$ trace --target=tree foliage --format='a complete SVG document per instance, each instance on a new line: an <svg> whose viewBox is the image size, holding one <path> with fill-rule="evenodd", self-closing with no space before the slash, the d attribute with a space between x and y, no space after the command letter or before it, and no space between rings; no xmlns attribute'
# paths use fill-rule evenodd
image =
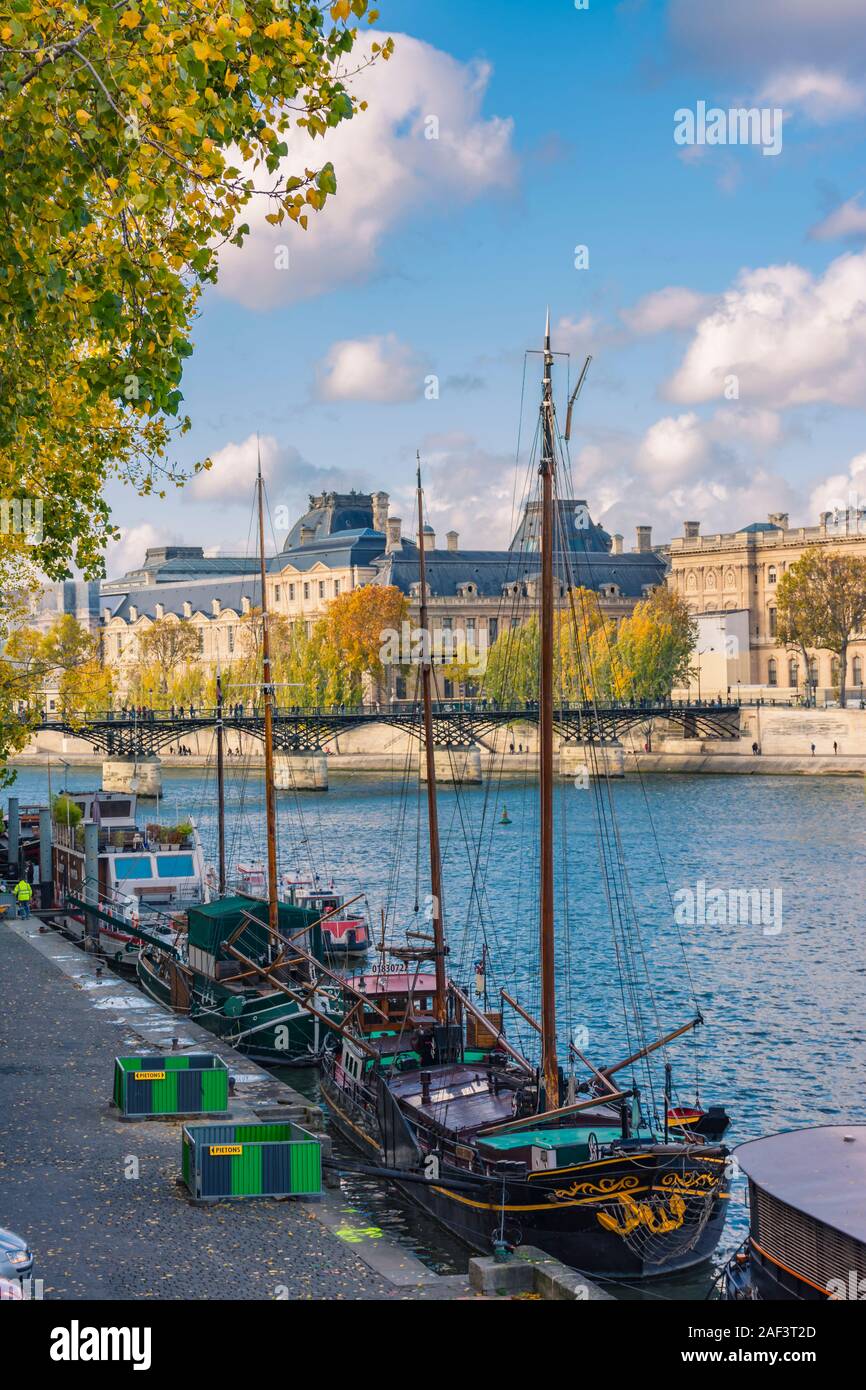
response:
<svg viewBox="0 0 866 1390"><path fill-rule="evenodd" d="M576 588L555 618L555 676L558 698L567 701L663 699L685 678L696 637L696 624L682 599L667 590L659 590L636 606L631 616L618 625L603 614L596 592ZM538 618L534 615L519 627L502 632L489 653L483 693L501 704L522 703L536 699L538 693L540 648Z"/></svg>
<svg viewBox="0 0 866 1390"><path fill-rule="evenodd" d="M839 657L839 699L842 706L846 705L847 653L852 638L863 630L866 619L866 559L834 552L822 547L810 547L782 575L777 588L777 639L785 645L798 647L802 652L808 668L808 649L824 649Z"/></svg>
<svg viewBox="0 0 866 1390"><path fill-rule="evenodd" d="M289 130L300 130L314 140L364 107L348 90L358 22L378 17L366 0L338 0L323 8L303 0L0 0L0 338L0 495L43 499L45 537L37 547L39 566L53 578L65 577L74 561L89 575L100 572L103 544L114 534L103 490L107 478L119 475L146 495L183 476L172 460L175 434L190 427L182 411L181 381L202 287L217 280L221 246L242 244L249 230L243 211L255 196L268 199L270 223L294 222L302 229L338 187L331 163L282 173ZM389 41L373 47L372 62L391 53Z"/></svg>

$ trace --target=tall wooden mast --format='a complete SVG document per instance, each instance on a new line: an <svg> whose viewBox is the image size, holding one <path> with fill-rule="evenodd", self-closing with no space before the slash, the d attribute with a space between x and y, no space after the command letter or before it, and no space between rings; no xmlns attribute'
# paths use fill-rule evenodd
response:
<svg viewBox="0 0 866 1390"><path fill-rule="evenodd" d="M542 1047L541 1052L541 1078L544 1090L544 1110L559 1106L559 1079L556 1034L554 897L553 733L554 619L554 485L555 459L552 372L553 359L550 340L550 316L548 310L545 333L542 400L541 407L542 446L539 472L542 484L540 656L539 729L540 759L540 942Z"/></svg>
<svg viewBox="0 0 866 1390"><path fill-rule="evenodd" d="M273 933L278 934L279 926L277 887L276 815L276 799L274 773L273 716L273 687L271 671L269 622L266 580L263 486L259 449L257 480L262 626L262 690L264 710L265 792L267 839L269 925Z"/></svg>
<svg viewBox="0 0 866 1390"><path fill-rule="evenodd" d="M226 896L227 877L226 871L225 783L224 768L224 741L223 696L221 672L218 662L216 678L216 695L217 717L216 732L217 754L218 827L219 883L218 891L221 898Z"/></svg>
<svg viewBox="0 0 866 1390"><path fill-rule="evenodd" d="M428 825L436 988L435 1001L436 1022L445 1023L447 1019L447 985L445 969L445 950L442 897L441 853L438 823L438 811L432 709L432 644L428 626L428 613L426 579L426 563L420 457L418 454L417 481L418 534L420 598L419 618L422 646L421 681L427 785Z"/></svg>

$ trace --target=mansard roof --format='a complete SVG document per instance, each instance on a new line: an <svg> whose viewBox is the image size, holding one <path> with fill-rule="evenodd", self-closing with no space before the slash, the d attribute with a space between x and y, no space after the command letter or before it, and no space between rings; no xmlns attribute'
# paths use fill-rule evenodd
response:
<svg viewBox="0 0 866 1390"><path fill-rule="evenodd" d="M243 609L243 599L247 598L253 608L260 604L260 582L258 577L248 576L238 579L207 581L177 585L162 584L131 591L124 595L113 611L113 616L130 623L130 609L134 607L139 617L156 618L156 606L161 605L165 616L172 614L182 619L184 613L184 603L190 603L193 613L200 612L211 618L213 600L218 599L222 608L241 613Z"/></svg>
<svg viewBox="0 0 866 1390"><path fill-rule="evenodd" d="M461 586L472 582L479 597L500 597L507 585L536 577L541 569L538 551L452 551L432 550L425 553L427 580L432 598L459 597ZM567 564L561 552L556 569L560 576L574 585L598 591L604 585L615 585L624 597L639 599L645 596L646 587L662 584L665 573L664 560L653 552L637 552L614 555L604 550L590 550L584 553L570 552ZM383 556L377 565L379 573L376 583L395 586L408 596L419 579L418 547L414 542L403 541L400 548Z"/></svg>
<svg viewBox="0 0 866 1390"><path fill-rule="evenodd" d="M302 545L286 546L278 555L269 561L269 570L280 571L290 564L299 571L306 572L320 565L330 568L342 569L354 566L370 567L384 551L386 542L384 535L368 527L343 529L336 533L325 533Z"/></svg>

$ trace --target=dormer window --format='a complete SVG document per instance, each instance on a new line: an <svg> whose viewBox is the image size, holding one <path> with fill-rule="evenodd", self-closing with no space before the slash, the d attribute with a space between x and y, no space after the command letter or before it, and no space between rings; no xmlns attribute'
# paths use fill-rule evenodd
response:
<svg viewBox="0 0 866 1390"><path fill-rule="evenodd" d="M472 581L468 581L457 586L459 596L464 597L472 597L477 595L477 585Z"/></svg>

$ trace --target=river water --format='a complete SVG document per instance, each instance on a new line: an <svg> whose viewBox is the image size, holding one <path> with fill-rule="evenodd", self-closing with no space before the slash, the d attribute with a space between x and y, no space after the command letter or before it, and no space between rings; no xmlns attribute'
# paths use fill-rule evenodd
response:
<svg viewBox="0 0 866 1390"><path fill-rule="evenodd" d="M612 787L621 856L641 931L630 938L639 965L633 980L648 1037L674 1029L700 1009L706 1024L672 1045L678 1102L724 1103L732 1119L729 1142L807 1124L866 1119L866 957L862 916L866 892L866 798L859 778L675 776L628 779ZM538 1005L537 892L537 787L515 779L439 794L451 975L472 988L475 964L486 940L491 1004L502 985L533 1013ZM279 793L280 867L315 871L347 893L366 893L374 929L385 915L385 939L427 928L424 796L396 774L333 775L328 794ZM570 1037L596 1065L609 1065L635 1049L623 1017L623 942L619 965L599 855L597 802L592 790L564 781L557 790L558 1016L561 1040ZM432 1224L375 1181L353 1178L343 1186L352 1223L379 1227L443 1272L465 1264L465 1255ZM231 770L228 794L228 864L264 855L262 779ZM215 854L215 800L212 773L166 770L159 814L163 821L195 816L207 851ZM656 1281L641 1296L705 1298L715 1270L674 1281ZM744 1181L736 1178L726 1232L715 1267L741 1241L746 1229ZM659 1110L662 1063L634 1073L647 1111ZM96 771L53 765L52 790L95 786ZM14 790L22 801L46 800L46 770L25 768ZM511 1039L533 1055L532 1032L510 1013L505 1024ZM315 1096L315 1074L292 1072L291 1083ZM155 818L155 802L142 803L140 820Z"/></svg>

